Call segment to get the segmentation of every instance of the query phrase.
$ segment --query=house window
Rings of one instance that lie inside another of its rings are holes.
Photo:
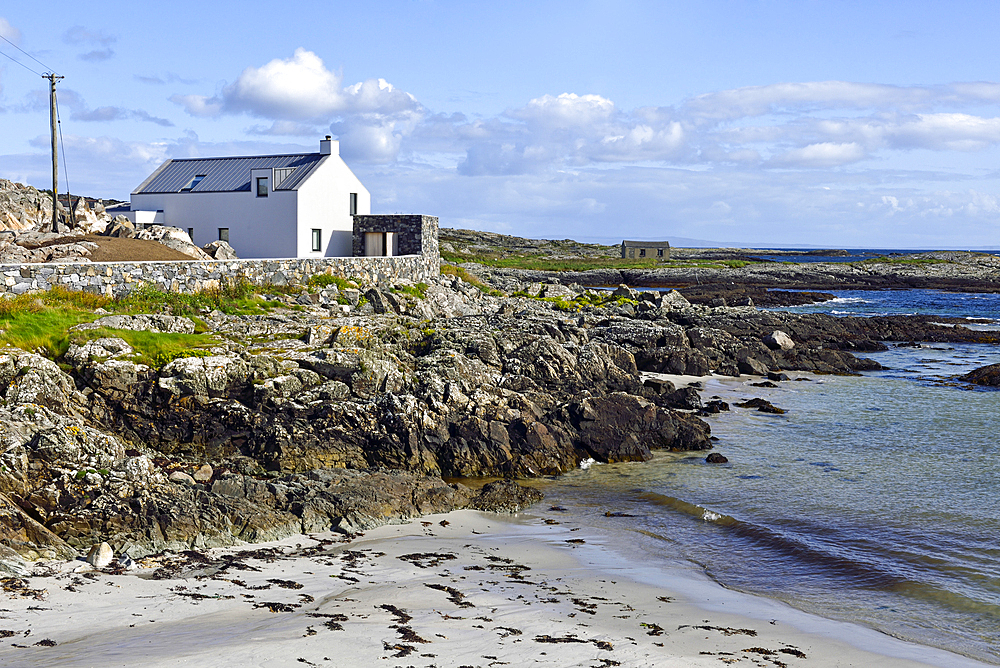
[[[357,215],[357,193],[350,193],[350,215]]]
[[[321,229],[311,229],[311,251],[317,252],[322,250],[321,243],[322,232]]]
[[[256,180],[256,191],[257,197],[268,197],[268,177],[258,177]]]
[[[645,257],[646,255],[646,249],[639,249],[639,256],[641,257]]]
[[[194,228],[192,227],[187,228],[189,238],[193,241],[194,233]]]
[[[196,175],[182,188],[182,192],[190,191],[198,185],[207,175]]]
[[[278,189],[287,178],[294,172],[296,168],[277,168],[273,170],[274,176],[274,189]]]
[[[230,239],[229,234],[229,228],[218,228],[218,240],[228,243]]]
[[[658,257],[663,257],[664,255],[664,249],[660,248],[659,250],[658,248]]]

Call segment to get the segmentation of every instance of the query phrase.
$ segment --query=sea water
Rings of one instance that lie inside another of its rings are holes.
[[[854,377],[796,374],[776,388],[753,388],[751,378],[714,378],[704,381],[703,397],[719,396],[730,402],[759,396],[788,411],[783,416],[738,408],[705,418],[718,440],[716,450],[729,458],[729,464],[707,465],[703,453],[659,454],[650,462],[591,466],[546,484],[547,503],[564,505],[594,527],[620,534],[635,558],[673,556],[695,566],[726,587],[772,597],[823,616],[861,623],[899,637],[1000,664],[1000,447],[997,440],[1000,392],[971,388],[956,377],[974,368],[1000,361],[1000,347],[980,344],[937,344],[866,354],[889,369]],[[829,309],[885,313],[929,312],[958,317],[1000,318],[998,296],[908,292],[837,295],[850,301],[787,310]]]

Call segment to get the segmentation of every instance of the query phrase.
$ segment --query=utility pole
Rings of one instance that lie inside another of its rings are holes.
[[[51,136],[52,170],[52,198],[53,202],[52,223],[52,232],[58,232],[58,165],[57,132],[56,89],[56,85],[57,81],[65,78],[54,73],[43,74],[42,77],[49,80],[50,84],[50,114]]]

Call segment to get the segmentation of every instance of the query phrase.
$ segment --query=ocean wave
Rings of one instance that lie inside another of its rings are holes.
[[[848,578],[854,585],[889,589],[913,584],[910,579],[901,575],[878,554],[868,554],[855,548],[833,545],[819,538],[826,529],[819,526],[808,526],[808,521],[798,531],[766,526],[755,522],[735,518],[677,498],[652,492],[645,492],[640,496],[647,501],[707,522],[803,566],[808,565],[810,569],[820,569],[830,576]]]
[[[580,462],[579,467],[582,470],[586,470],[596,463],[596,460],[592,458],[588,458]]]
[[[869,300],[859,297],[835,297],[835,298],[826,302],[827,303],[847,304],[862,303],[870,303]]]

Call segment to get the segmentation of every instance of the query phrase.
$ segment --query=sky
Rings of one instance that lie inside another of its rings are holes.
[[[51,184],[47,82],[39,75],[52,70],[66,78],[57,85],[66,175],[60,174],[60,191],[124,200],[164,159],[186,157],[315,152],[324,134],[339,138],[342,156],[372,193],[372,212],[436,214],[441,225],[533,237],[618,243],[622,238],[688,240],[775,247],[800,245],[845,248],[1000,248],[1000,41],[995,38],[1000,2],[660,1],[493,2],[425,0],[346,2],[68,2],[56,0],[42,10],[30,3],[4,3],[0,17],[0,177],[47,189]]]

